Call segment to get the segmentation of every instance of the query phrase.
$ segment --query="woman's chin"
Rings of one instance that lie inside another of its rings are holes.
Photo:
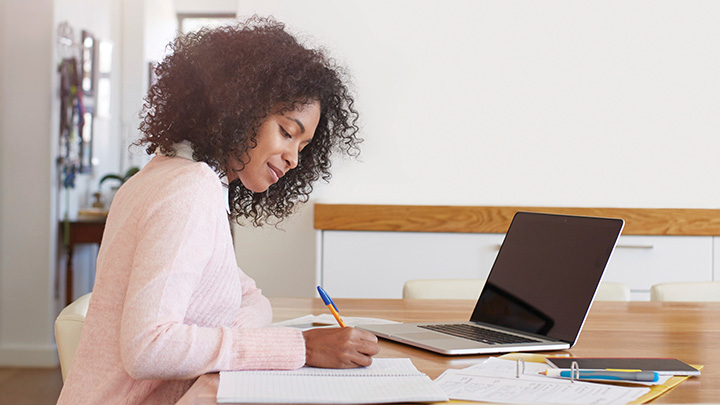
[[[248,185],[243,183],[244,186],[249,190],[255,193],[261,193],[265,192],[269,188],[271,184],[252,184]]]
[[[238,176],[236,180],[240,182],[243,186],[245,188],[255,193],[262,193],[268,190],[268,188],[274,183],[268,179],[256,178],[253,176]]]

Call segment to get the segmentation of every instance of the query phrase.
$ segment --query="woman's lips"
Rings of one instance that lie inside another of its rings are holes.
[[[277,182],[284,174],[281,170],[271,165],[268,165],[273,181],[273,183]]]

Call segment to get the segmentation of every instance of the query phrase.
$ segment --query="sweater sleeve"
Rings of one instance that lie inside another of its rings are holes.
[[[301,332],[290,328],[258,327],[267,324],[269,304],[249,277],[242,275],[244,319],[248,322],[236,322],[231,325],[216,327],[205,327],[184,323],[185,316],[195,292],[200,288],[203,271],[212,258],[216,243],[216,228],[221,217],[215,214],[217,201],[222,201],[221,189],[213,187],[214,173],[208,168],[181,177],[162,189],[149,191],[138,226],[136,246],[131,273],[122,313],[120,336],[120,354],[124,367],[130,376],[137,379],[159,379],[192,378],[208,372],[237,369],[265,368],[270,369],[287,369],[301,367],[305,360],[304,343]]]
[[[242,304],[235,323],[237,325],[243,325],[246,327],[258,327],[267,326],[272,320],[272,310],[268,300],[257,287],[255,281],[238,268],[237,270],[240,277],[242,288]]]

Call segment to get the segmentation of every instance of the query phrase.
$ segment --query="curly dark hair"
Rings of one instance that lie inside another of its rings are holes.
[[[255,226],[280,221],[291,213],[297,204],[307,202],[316,180],[330,181],[331,155],[337,151],[356,157],[359,153],[358,114],[354,107],[354,99],[345,83],[346,71],[321,49],[307,49],[285,30],[285,26],[271,17],[265,18],[255,16],[236,25],[201,30],[176,38],[168,47],[171,51],[156,68],[157,81],[150,87],[140,114],[142,120],[139,128],[144,135],[135,144],[146,146],[147,154],[154,154],[158,148],[164,154],[172,156],[176,153],[173,144],[186,140],[192,142],[195,160],[206,162],[221,177],[226,175],[230,153],[234,153],[237,160],[247,162],[247,151],[256,146],[257,130],[278,103],[288,110],[313,101],[319,101],[321,110],[319,123],[312,140],[300,153],[298,166],[262,193],[253,193],[236,180],[230,184],[231,218],[241,224],[241,218],[247,218]]]

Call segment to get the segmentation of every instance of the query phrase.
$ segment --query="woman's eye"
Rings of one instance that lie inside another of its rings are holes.
[[[284,137],[288,138],[292,138],[292,134],[291,136],[283,127],[280,127],[281,132]]]

